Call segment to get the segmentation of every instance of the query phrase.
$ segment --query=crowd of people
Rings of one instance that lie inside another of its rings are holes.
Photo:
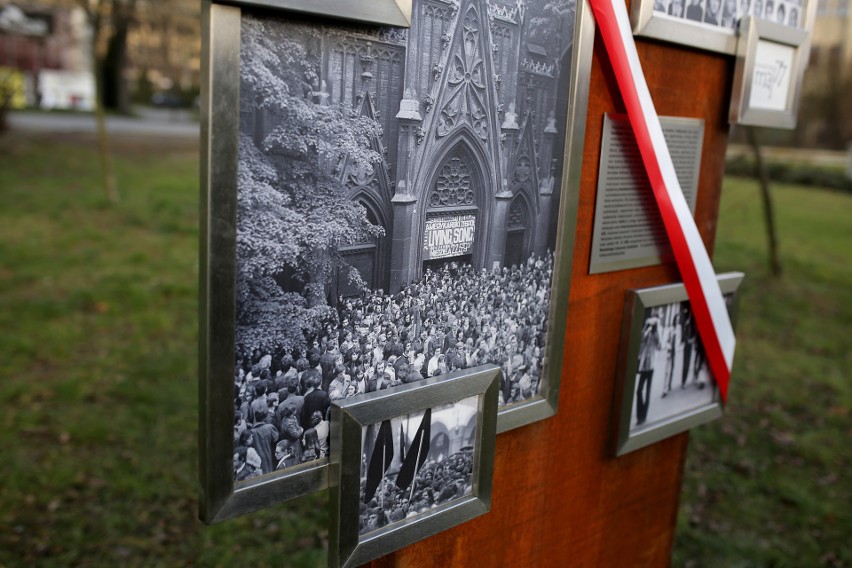
[[[395,483],[396,473],[389,473],[382,481],[375,495],[367,502],[361,501],[360,508],[359,534],[367,533],[436,507],[450,501],[470,494],[472,490],[473,448],[465,447],[460,452],[452,454],[442,461],[427,460],[415,477],[410,487],[401,490]],[[362,479],[362,494],[363,496],[365,479]]]
[[[520,266],[478,270],[467,264],[449,263],[437,271],[427,270],[422,278],[392,296],[377,290],[358,298],[340,299],[334,321],[320,322],[319,331],[308,337],[306,350],[271,346],[237,346],[234,391],[234,454],[236,479],[244,480],[325,456],[328,452],[329,412],[331,401],[399,385],[487,363],[499,364],[503,372],[498,404],[505,405],[529,399],[539,391],[553,264],[552,252],[539,258],[533,256]]]

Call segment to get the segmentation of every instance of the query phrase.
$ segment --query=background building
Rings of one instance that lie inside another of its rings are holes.
[[[803,85],[802,99],[796,143],[800,145],[842,148],[852,139],[852,114],[849,103],[852,86],[852,13],[850,9],[850,0],[818,0],[817,13],[811,40],[812,44],[809,65]]]

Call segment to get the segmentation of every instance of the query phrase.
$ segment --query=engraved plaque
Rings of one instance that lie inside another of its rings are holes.
[[[606,114],[604,122],[590,265],[590,273],[594,274],[657,264],[672,259],[672,253],[632,129],[626,116]],[[676,117],[659,117],[678,179],[690,210],[694,213],[699,175],[704,128],[704,120]]]

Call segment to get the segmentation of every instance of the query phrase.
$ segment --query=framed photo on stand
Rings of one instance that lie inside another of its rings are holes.
[[[306,432],[330,429],[330,403],[489,364],[499,365],[505,378],[496,398],[498,431],[507,431],[554,415],[558,399],[594,29],[585,1],[529,0],[519,5],[477,0],[232,0],[203,3],[201,239],[200,254],[200,518],[212,523],[328,488],[328,453],[307,451]]]

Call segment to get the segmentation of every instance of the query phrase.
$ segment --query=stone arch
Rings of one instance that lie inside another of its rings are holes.
[[[368,188],[360,188],[351,195],[351,200],[357,202],[365,208],[368,220],[373,224],[384,229],[384,236],[376,237],[367,235],[355,242],[342,245],[337,249],[348,265],[357,269],[364,280],[372,289],[382,288],[386,290],[388,272],[387,268],[390,245],[390,235],[391,229],[388,216],[379,202]],[[360,291],[348,283],[348,271],[339,269],[335,284],[335,292],[333,298],[352,296],[358,295]]]
[[[472,214],[476,216],[473,250],[471,252],[471,262],[477,267],[485,266],[488,247],[492,197],[491,170],[489,162],[475,133],[465,124],[439,145],[433,153],[434,159],[430,158],[428,163],[434,164],[429,172],[421,178],[426,181],[423,187],[419,204],[420,225],[418,234],[422,242],[424,236],[427,216],[444,214]],[[425,258],[423,245],[418,247],[418,265],[422,267]],[[448,173],[448,167],[450,173],[456,175],[457,179],[448,183],[444,178]],[[458,165],[463,165],[464,171],[458,171]],[[462,190],[465,183],[469,189]],[[442,192],[443,196],[435,197]],[[463,181],[460,176],[467,177]]]

